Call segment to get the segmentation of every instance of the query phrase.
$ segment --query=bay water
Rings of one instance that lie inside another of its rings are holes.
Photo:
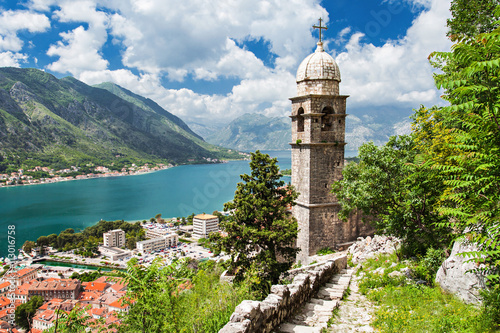
[[[88,179],[38,185],[0,188],[0,257],[6,257],[9,249],[8,238],[8,231],[14,229],[15,248],[20,248],[26,240],[36,241],[39,236],[60,232],[71,227],[77,232],[102,220],[123,220],[127,221],[148,220],[161,212],[163,218],[187,216],[193,213],[211,213],[215,210],[222,210],[224,203],[232,200],[237,183],[241,181],[240,175],[250,172],[249,161],[231,161],[222,164],[185,165],[141,175]],[[291,151],[265,151],[273,157],[277,157],[281,169],[291,169]],[[285,182],[290,182],[290,177],[284,177]]]

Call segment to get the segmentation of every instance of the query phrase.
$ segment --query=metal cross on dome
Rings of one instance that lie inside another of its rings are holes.
[[[319,29],[319,42],[322,42],[322,29],[326,30],[329,29],[325,26],[322,26],[322,20],[323,19],[319,18],[319,26],[315,25],[313,25],[313,28],[318,29]]]

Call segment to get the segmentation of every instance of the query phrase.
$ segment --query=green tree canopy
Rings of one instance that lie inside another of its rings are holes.
[[[432,54],[433,64],[444,72],[435,76],[437,87],[445,89],[444,99],[451,104],[438,110],[436,117],[439,121],[439,125],[451,135],[448,145],[450,153],[444,161],[436,160],[433,166],[440,171],[447,188],[443,195],[440,212],[455,217],[446,224],[462,230],[466,229],[468,238],[481,245],[482,251],[475,253],[478,260],[486,258],[488,274],[495,279],[499,278],[498,272],[500,265],[500,187],[500,116],[500,28],[481,34],[474,38],[464,40],[454,45],[451,52],[436,52]],[[496,9],[495,17],[499,16],[500,10]]]
[[[36,242],[38,246],[44,247],[45,246],[49,246],[50,244],[50,239],[46,236],[40,236],[37,240]]]
[[[38,308],[43,305],[44,302],[42,296],[33,296],[29,301],[18,306],[15,311],[15,323],[26,330],[31,329],[33,318],[35,315]]]
[[[332,190],[341,204],[340,216],[346,219],[352,211],[359,209],[366,215],[372,218],[372,223],[378,231],[401,238],[403,242],[405,252],[410,255],[425,254],[428,247],[441,248],[449,246],[451,229],[445,226],[439,226],[435,223],[445,221],[446,217],[439,214],[434,208],[444,187],[436,172],[417,159],[417,153],[411,136],[390,137],[386,145],[379,147],[375,146],[372,142],[363,144],[359,149],[359,163],[348,163],[343,171],[343,179],[333,184]]]
[[[258,151],[252,153],[250,163],[251,175],[240,175],[243,182],[238,183],[233,201],[224,204],[224,210],[232,212],[227,220],[220,223],[220,229],[227,233],[227,238],[215,233],[210,234],[210,241],[217,243],[216,248],[230,255],[230,269],[236,274],[236,279],[241,281],[251,271],[258,272],[258,281],[278,282],[280,273],[290,268],[298,251],[294,246],[298,231],[297,222],[290,214],[289,208],[294,205],[294,201],[298,196],[297,192],[290,186],[284,186],[276,159]],[[284,260],[278,260],[279,255]]]
[[[447,35],[453,40],[460,40],[466,38],[473,38],[479,34],[493,31],[499,25],[495,22],[500,18],[495,13],[496,6],[500,5],[500,0],[453,0],[450,9],[453,17],[447,20],[447,25],[449,29]]]
[[[31,241],[25,241],[22,248],[24,249],[22,250],[28,254],[30,253],[32,249],[36,246],[35,242]]]

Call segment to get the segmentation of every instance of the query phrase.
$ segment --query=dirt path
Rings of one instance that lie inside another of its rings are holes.
[[[376,306],[372,303],[363,295],[358,291],[358,276],[353,275],[350,285],[350,294],[341,301],[339,305],[339,309],[336,316],[331,319],[332,325],[328,328],[328,332],[376,332],[370,325],[373,313]]]

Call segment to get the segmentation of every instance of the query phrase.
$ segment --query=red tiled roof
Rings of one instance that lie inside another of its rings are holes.
[[[3,289],[9,286],[10,286],[10,282],[6,281],[2,283],[0,283],[0,289]]]
[[[45,310],[37,314],[33,319],[33,321],[37,320],[40,321],[47,322],[51,322],[56,319],[55,314],[56,314],[54,310]]]
[[[44,303],[43,305],[39,307],[39,310],[45,310],[51,308],[49,307],[54,307],[64,301],[63,300],[63,299],[54,298],[50,300],[49,301]]]
[[[80,294],[78,298],[81,301],[92,301],[98,299],[103,293],[96,291],[87,291],[80,293]]]
[[[125,299],[123,298],[121,298],[115,301],[108,305],[111,307],[122,309],[129,307],[129,304],[125,304]]]
[[[66,290],[71,291],[78,287],[79,283],[79,280],[73,279],[58,279],[54,281],[50,281],[44,280],[46,281],[37,282],[30,286],[29,290],[37,291],[40,290]]]
[[[28,283],[24,283],[15,290],[15,294],[18,295],[28,295],[28,289],[32,286]]]
[[[88,282],[85,286],[85,290],[88,291],[99,291],[103,292],[108,286],[109,285],[108,283],[94,282]]]
[[[11,309],[3,309],[5,310],[0,310],[0,319],[8,319],[9,313],[7,312]]]
[[[0,297],[0,308],[2,308],[8,306],[11,302],[9,298],[5,297]]]

